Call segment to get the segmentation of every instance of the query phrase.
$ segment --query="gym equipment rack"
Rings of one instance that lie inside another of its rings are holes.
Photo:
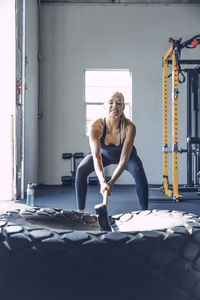
[[[188,154],[188,162],[190,158],[190,166],[188,163],[188,167],[191,168],[191,161],[189,149],[192,147],[189,139],[188,142],[188,149],[186,150],[181,149],[180,151],[178,148],[178,95],[179,97],[178,83],[183,83],[186,79],[182,69],[181,68],[181,61],[180,59],[181,49],[186,48],[195,48],[200,42],[200,35],[197,35],[192,38],[182,43],[181,42],[182,39],[176,40],[170,37],[169,42],[172,44],[168,50],[163,57],[163,146],[162,150],[163,162],[163,184],[161,188],[166,195],[172,198],[178,202],[182,195],[179,194],[178,173],[178,153],[187,152]],[[168,64],[172,62],[172,149],[169,149],[168,144],[168,79],[171,75],[168,76]],[[168,173],[168,153],[172,153],[172,189],[169,188]],[[200,64],[200,60],[191,60],[191,64]],[[192,126],[191,125],[191,121],[190,123],[188,119],[188,126]],[[199,142],[198,141],[196,135],[195,143]],[[189,134],[189,127],[187,128],[187,134]],[[192,82],[188,80],[188,86]],[[186,61],[182,61],[182,63],[188,62],[187,59]],[[188,114],[188,118],[192,117],[190,112],[190,117]],[[189,171],[189,175],[191,178],[191,172]],[[172,61],[168,60],[172,57]],[[180,77],[181,74],[182,80]],[[187,135],[189,137],[191,136]]]
[[[77,166],[76,160],[79,159],[81,159],[85,157],[85,154],[82,152],[77,152],[73,154],[71,153],[63,153],[62,156],[63,159],[70,159],[71,161],[71,176],[62,176],[61,179],[63,185],[74,185],[75,181],[76,172]]]

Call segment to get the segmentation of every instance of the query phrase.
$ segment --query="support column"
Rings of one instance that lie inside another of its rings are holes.
[[[178,72],[176,64],[175,51],[173,51],[172,60],[172,174],[173,194],[173,198],[177,200],[177,198],[182,197],[179,195],[178,178],[178,92],[179,94],[178,87]]]
[[[163,189],[166,195],[171,196],[172,191],[168,189],[168,61],[163,59]]]
[[[165,194],[170,197],[172,196],[172,191],[169,189],[168,184],[168,155],[169,151],[168,142],[168,61],[172,54],[172,49],[173,51],[172,45],[169,50],[167,52],[163,57],[163,107],[163,112],[162,110],[163,116],[162,124],[163,126],[163,150],[162,148],[163,156],[163,186],[162,188]]]
[[[188,70],[187,73],[187,138],[192,136],[192,121],[191,123],[192,118],[191,99],[191,71]],[[192,179],[192,145],[189,143],[187,143],[187,185],[188,187],[192,187],[193,186]]]

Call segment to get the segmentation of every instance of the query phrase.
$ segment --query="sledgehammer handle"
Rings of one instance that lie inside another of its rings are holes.
[[[109,191],[105,190],[103,198],[103,203],[107,208],[108,198],[108,192]]]

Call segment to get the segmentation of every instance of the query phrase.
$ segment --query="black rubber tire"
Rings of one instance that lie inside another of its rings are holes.
[[[161,215],[164,219],[167,215],[172,218],[177,215],[181,218],[187,219],[183,226],[178,226],[171,228],[165,228],[158,230],[126,232],[72,231],[74,230],[45,228],[41,225],[41,218],[46,221],[54,219],[62,219],[66,216],[70,216],[85,224],[86,220],[92,221],[88,216],[56,209],[43,209],[35,208],[23,211],[17,210],[0,215],[0,300],[54,300],[67,299],[71,300],[86,299],[105,300],[123,299],[146,300],[200,300],[200,218],[192,214],[187,214],[183,212],[155,210],[151,211],[141,211],[111,217],[112,224],[116,221],[127,222],[134,216],[143,216],[145,222],[146,215]],[[39,224],[31,225],[27,220],[28,216],[40,220]]]

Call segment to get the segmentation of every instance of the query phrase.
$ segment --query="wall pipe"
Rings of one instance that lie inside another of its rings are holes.
[[[26,10],[25,1],[27,0],[22,0],[22,51],[21,55],[22,59],[22,89],[21,93],[22,97],[22,136],[21,143],[22,141],[21,150],[21,199],[24,199],[25,185],[24,187],[25,179],[24,173],[25,159],[25,81],[26,69],[25,71],[26,65],[26,26],[25,21],[26,23],[26,18],[25,13],[26,15]]]
[[[41,119],[43,114],[42,113],[42,105],[41,88],[41,55],[41,1],[39,0],[37,0],[38,4],[38,119]]]

